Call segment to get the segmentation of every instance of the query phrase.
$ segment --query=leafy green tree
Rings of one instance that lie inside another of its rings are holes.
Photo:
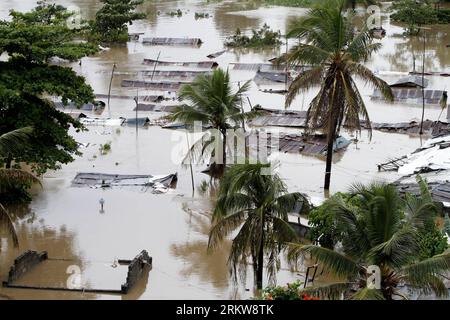
[[[40,174],[49,169],[58,169],[60,165],[73,161],[73,156],[78,154],[78,145],[68,132],[71,127],[82,129],[81,123],[69,116],[55,109],[53,103],[45,97],[58,96],[65,104],[70,100],[80,105],[94,100],[92,88],[86,83],[84,78],[77,75],[71,68],[48,63],[54,58],[69,60],[75,60],[94,53],[98,51],[97,45],[76,41],[79,31],[68,27],[67,19],[70,15],[64,7],[54,5],[50,5],[40,2],[33,11],[25,13],[10,11],[11,21],[0,21],[0,54],[6,54],[9,59],[0,62],[0,135],[22,127],[34,126],[34,133],[31,139],[29,152],[23,153],[11,153],[3,161],[9,168],[13,162],[18,163],[23,162],[31,164],[34,171]]]
[[[394,1],[390,9],[394,12],[390,15],[392,20],[400,22],[405,23],[406,27],[406,32],[409,34],[417,34],[420,30],[419,28],[423,25],[434,24],[438,22],[439,20],[436,9],[426,0],[402,0],[398,1]]]
[[[0,159],[7,157],[11,153],[20,152],[24,152],[28,149],[30,136],[34,130],[30,127],[25,127],[0,135]],[[28,172],[17,169],[0,168],[0,194],[7,192],[18,185],[30,184],[34,182],[39,182],[38,178]],[[1,202],[0,205],[0,223],[4,224],[12,237],[15,247],[19,244],[17,236],[11,216]]]
[[[101,0],[104,4],[102,8],[96,13],[95,21],[92,22],[92,32],[95,39],[102,42],[113,43],[113,42],[120,43],[128,42],[128,25],[133,23],[133,21],[145,18],[147,14],[135,12],[137,6],[143,3],[143,0]]]
[[[363,99],[357,87],[353,77],[358,77],[381,91],[388,100],[393,100],[392,92],[388,84],[376,76],[366,67],[362,63],[367,61],[370,56],[380,48],[380,44],[373,44],[371,36],[366,27],[360,31],[356,31],[352,24],[353,16],[349,11],[346,15],[345,0],[331,0],[325,5],[318,6],[308,11],[308,13],[291,26],[288,37],[298,39],[298,44],[292,48],[285,58],[291,65],[311,65],[311,69],[301,73],[290,85],[286,100],[286,105],[290,106],[296,96],[315,87],[320,87],[319,93],[314,97],[309,106],[306,122],[307,132],[321,130],[327,134],[327,155],[324,188],[329,191],[330,184],[333,150],[333,145],[342,125],[352,131],[361,131],[361,119],[365,120],[371,135],[370,118]]]
[[[359,207],[350,206],[341,199],[337,198],[330,202],[337,228],[342,238],[343,252],[337,252],[327,248],[313,245],[292,245],[289,254],[289,259],[295,261],[299,255],[310,254],[322,264],[327,271],[338,277],[339,281],[322,286],[313,287],[306,290],[311,292],[315,296],[323,298],[339,299],[342,293],[348,299],[391,299],[395,296],[407,298],[398,285],[405,284],[410,288],[426,293],[434,293],[439,297],[444,297],[448,295],[448,291],[442,280],[441,276],[450,270],[450,255],[448,251],[423,259],[420,245],[421,237],[428,224],[434,224],[438,208],[432,201],[426,184],[419,179],[419,183],[422,192],[420,196],[407,195],[403,200],[395,187],[387,184],[373,183],[368,186],[356,185],[350,192],[352,196],[358,198]],[[380,289],[375,289],[367,287],[367,268],[374,265],[379,266],[381,274]]]
[[[185,159],[199,160],[207,156],[213,156],[219,158],[213,162],[212,166],[219,176],[222,174],[227,162],[227,129],[232,129],[240,127],[243,120],[250,118],[254,114],[250,112],[246,113],[241,112],[241,108],[242,96],[249,90],[250,82],[247,82],[234,92],[231,85],[229,73],[217,68],[212,75],[201,75],[197,77],[193,83],[181,86],[179,98],[187,103],[176,110],[169,118],[174,121],[180,121],[191,126],[195,121],[202,122],[205,126],[210,126],[214,129],[206,131],[202,138],[194,144]],[[216,145],[222,145],[222,159],[220,159],[220,154],[215,154]],[[216,130],[220,133],[216,135]]]
[[[279,266],[279,254],[285,247],[286,241],[292,241],[298,237],[288,222],[288,213],[293,210],[296,204],[300,201],[307,204],[305,197],[299,193],[288,193],[285,185],[278,175],[262,175],[262,169],[268,169],[270,165],[256,164],[246,164],[244,165],[234,165],[226,172],[221,181],[212,221],[213,225],[210,234],[208,248],[213,249],[225,238],[236,230],[239,230],[233,240],[230,255],[228,260],[236,281],[238,272],[245,276],[248,260],[251,259],[257,289],[262,289],[264,262],[267,258],[266,267],[268,272],[269,280],[273,281]]]

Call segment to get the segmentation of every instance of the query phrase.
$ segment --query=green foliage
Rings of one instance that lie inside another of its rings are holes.
[[[373,183],[367,186],[357,184],[350,190],[349,196],[358,200],[349,201],[342,197],[331,198],[327,204],[332,213],[335,227],[340,237],[342,245],[342,252],[337,252],[327,248],[313,245],[292,245],[289,254],[289,259],[295,261],[299,256],[310,255],[320,263],[329,272],[339,278],[340,282],[308,289],[314,296],[318,295],[322,298],[335,298],[344,293],[349,299],[392,299],[394,295],[402,295],[398,287],[401,282],[424,293],[434,293],[438,297],[446,297],[448,293],[440,275],[450,271],[450,252],[442,253],[446,246],[442,236],[436,228],[435,221],[439,211],[432,199],[427,185],[421,178],[416,177],[422,193],[418,196],[407,194],[403,198],[394,186],[381,183]],[[379,266],[381,273],[381,290],[368,290],[366,270],[369,265]]]
[[[33,11],[26,13],[11,12],[11,20],[0,22],[0,54],[8,54],[9,60],[0,62],[0,134],[12,131],[19,128],[30,126],[34,127],[34,133],[30,140],[30,148],[25,152],[14,152],[3,158],[0,161],[6,164],[24,162],[32,165],[33,170],[39,174],[49,169],[58,169],[61,163],[67,163],[73,161],[73,155],[79,154],[77,142],[67,133],[70,128],[82,129],[80,123],[68,115],[56,110],[51,102],[46,100],[45,96],[59,96],[64,103],[72,100],[78,105],[89,102],[94,100],[92,88],[85,83],[85,79],[75,73],[72,69],[62,66],[49,64],[50,59],[56,57],[72,61],[99,51],[96,45],[74,41],[78,35],[78,31],[68,27],[65,20],[70,15],[63,7],[40,3]]]
[[[448,213],[445,213],[444,224],[444,228],[445,232],[450,239],[450,219]]]
[[[172,16],[182,17],[183,14],[181,10],[179,9],[175,10],[177,11],[171,11],[166,14],[170,16],[171,16],[174,17]]]
[[[265,287],[258,299],[263,300],[303,300],[299,290],[304,283],[297,281],[296,282],[288,284],[284,288],[283,286],[279,286]]]
[[[327,135],[327,162],[324,187],[329,190],[333,154],[332,149],[334,141],[339,135],[342,125],[351,131],[361,132],[361,119],[369,124],[368,132],[371,137],[370,119],[367,108],[354,79],[357,77],[378,90],[389,100],[393,100],[392,92],[388,84],[363,65],[371,55],[379,50],[381,45],[373,43],[370,33],[366,28],[358,31],[353,26],[354,15],[345,8],[346,4],[345,0],[329,0],[326,4],[314,7],[290,26],[287,36],[296,40],[296,45],[292,46],[288,54],[277,60],[295,66],[309,65],[314,67],[302,73],[292,81],[289,87],[285,103],[289,107],[297,96],[316,87],[320,87],[319,91],[310,103],[305,124],[307,132],[322,131]]]
[[[222,143],[223,151],[223,159],[218,159],[213,161],[219,165],[211,167],[218,170],[218,176],[223,172],[223,168],[226,164],[226,158],[227,150],[226,139],[227,129],[236,128],[240,126],[243,120],[247,119],[254,113],[241,113],[241,106],[244,96],[249,88],[250,82],[245,83],[238,89],[234,93],[228,72],[221,69],[215,69],[212,75],[201,75],[196,78],[193,83],[182,86],[180,90],[180,97],[186,104],[176,110],[167,118],[172,121],[179,121],[187,125],[191,125],[198,121],[205,125],[210,126],[215,130],[209,130],[193,145],[183,161],[185,164],[192,160],[203,160],[206,156],[215,157],[215,143]],[[216,134],[216,130],[220,131],[220,135]],[[215,140],[220,138],[220,142]]]
[[[196,20],[205,18],[209,18],[210,17],[209,13],[207,13],[195,12],[195,16],[194,16]]]
[[[101,144],[99,148],[100,152],[102,155],[106,155],[107,153],[111,151],[111,142],[108,142],[104,144]]]
[[[288,213],[292,211],[298,202],[307,203],[307,199],[300,193],[288,193],[286,186],[277,174],[269,175],[261,171],[269,169],[269,165],[261,164],[247,164],[243,165],[234,165],[227,170],[221,181],[212,221],[213,226],[210,232],[208,248],[214,248],[224,239],[238,230],[234,237],[228,261],[236,282],[238,273],[245,277],[247,269],[247,261],[251,259],[257,287],[262,288],[263,268],[267,269],[269,280],[273,282],[280,266],[279,255],[286,246],[286,242],[295,240],[297,235],[288,222]]]
[[[391,19],[398,22],[404,23],[407,34],[418,34],[420,26],[441,23],[445,24],[450,23],[450,10],[446,9],[437,10],[428,0],[402,0],[393,2],[391,9],[393,12],[391,15]]]
[[[250,37],[244,34],[242,34],[239,28],[236,31],[236,33],[225,41],[225,45],[229,47],[254,48],[259,47],[279,46],[282,43],[280,39],[281,35],[280,31],[275,32],[271,30],[267,24],[265,24],[258,30],[252,30],[252,36]]]
[[[421,233],[419,236],[420,258],[422,260],[433,257],[434,256],[443,253],[448,247],[447,239],[442,231],[438,230],[437,228],[433,228],[433,229],[426,232]]]
[[[146,18],[146,14],[134,12],[138,6],[143,3],[143,0],[101,0],[104,4],[102,8],[96,13],[95,21],[91,22],[92,35],[90,39],[108,43],[124,43],[128,41],[128,25],[133,23],[133,21]]]

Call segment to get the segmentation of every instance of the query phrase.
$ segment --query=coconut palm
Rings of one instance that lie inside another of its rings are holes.
[[[298,39],[299,43],[292,48],[285,58],[290,65],[310,65],[311,69],[301,73],[290,85],[286,99],[286,105],[289,106],[297,95],[316,87],[320,87],[319,93],[312,100],[307,111],[306,132],[320,130],[327,134],[327,153],[325,179],[324,188],[329,191],[333,151],[333,145],[342,125],[351,131],[361,131],[361,117],[364,121],[371,137],[371,129],[369,115],[362,97],[357,87],[353,77],[360,78],[377,89],[389,100],[393,99],[392,91],[386,82],[377,77],[367,68],[361,64],[380,48],[380,43],[373,44],[369,31],[365,28],[357,32],[352,24],[353,16],[351,12],[346,13],[344,0],[329,0],[327,4],[311,9],[307,14],[292,25],[288,37]]]
[[[209,250],[213,249],[225,238],[238,228],[238,233],[234,237],[228,262],[235,281],[238,273],[245,277],[248,259],[252,262],[257,290],[261,289],[263,280],[264,258],[268,259],[266,266],[270,282],[273,282],[279,265],[279,254],[285,247],[286,241],[293,241],[297,235],[288,223],[288,213],[300,202],[306,206],[308,202],[305,197],[299,193],[288,193],[285,185],[278,175],[266,175],[262,173],[262,169],[268,169],[270,165],[256,164],[243,164],[233,166],[226,172],[221,181],[212,221],[213,225],[210,233],[208,246]]]
[[[326,270],[342,280],[326,285],[305,289],[323,298],[338,299],[343,294],[348,299],[391,299],[395,296],[408,298],[406,294],[400,290],[400,285],[406,285],[411,289],[427,294],[432,292],[439,297],[448,296],[448,291],[440,276],[450,271],[450,251],[421,260],[420,253],[420,236],[427,224],[434,221],[438,208],[432,201],[427,185],[419,179],[421,196],[406,195],[403,199],[395,187],[387,184],[375,183],[368,186],[357,185],[352,188],[351,194],[354,198],[351,206],[338,197],[332,199],[330,205],[337,229],[342,237],[342,252],[314,245],[292,245],[287,258],[295,262],[299,256],[310,255],[323,265]],[[371,288],[367,286],[368,281],[367,272],[369,266],[378,266],[380,270],[380,288]]]
[[[10,164],[10,155],[18,151],[23,151],[24,147],[28,143],[29,137],[32,131],[32,128],[26,127],[6,133],[0,136],[0,158],[7,161],[7,168],[0,168],[0,193],[13,187],[19,185],[21,185],[39,181],[37,177],[30,173],[22,170],[9,168]],[[0,202],[0,222],[5,224],[13,240],[13,245],[18,246],[18,239],[11,216],[4,206]]]
[[[248,90],[251,82],[247,82],[237,90],[233,92],[228,71],[224,71],[221,69],[217,69],[211,74],[201,75],[197,77],[193,83],[185,85],[180,89],[180,99],[188,102],[176,110],[169,118],[174,121],[179,121],[190,125],[197,121],[201,122],[205,125],[210,126],[214,129],[206,131],[202,138],[194,144],[185,159],[189,157],[193,160],[202,158],[207,155],[215,156],[214,165],[215,163],[221,172],[226,165],[227,147],[227,130],[241,126],[243,120],[248,118],[253,113],[246,113],[242,112],[242,97]],[[222,157],[214,152],[219,149]],[[221,145],[221,149],[216,147]]]

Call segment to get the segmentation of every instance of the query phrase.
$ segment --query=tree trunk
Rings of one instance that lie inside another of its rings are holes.
[[[226,151],[227,141],[226,130],[222,132],[223,140],[223,144],[222,149],[223,147],[222,156],[223,154],[222,164],[225,172],[226,162],[227,149]]]
[[[264,259],[264,215],[263,215],[261,223],[262,224],[261,233],[261,238],[258,255],[257,269],[256,272],[256,284],[257,290],[261,290],[263,285],[263,279]]]
[[[324,188],[325,190],[329,190],[330,188],[331,174],[332,163],[333,153],[333,146],[335,138],[335,132],[334,127],[332,131],[329,135],[327,150],[326,166],[325,177]]]
[[[5,167],[7,169],[11,169],[12,165],[12,161],[13,161],[11,157],[8,156],[6,160]]]

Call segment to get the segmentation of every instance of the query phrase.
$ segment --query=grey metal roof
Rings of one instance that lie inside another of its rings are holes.
[[[162,61],[151,59],[144,59],[142,64],[148,65],[167,66],[192,67],[190,68],[202,68],[213,69],[218,67],[218,63],[213,61],[209,61],[189,62],[178,62]]]
[[[400,79],[395,82],[394,84],[390,85],[390,87],[417,87],[422,88],[422,77],[417,75],[410,75],[408,76]],[[423,87],[427,87],[429,82],[427,79],[423,79]]]
[[[178,45],[187,46],[194,46],[201,45],[203,41],[199,38],[178,38],[160,37],[162,38],[155,37],[151,37],[149,38],[144,38],[143,40],[143,44],[154,45],[161,45],[180,46]]]

